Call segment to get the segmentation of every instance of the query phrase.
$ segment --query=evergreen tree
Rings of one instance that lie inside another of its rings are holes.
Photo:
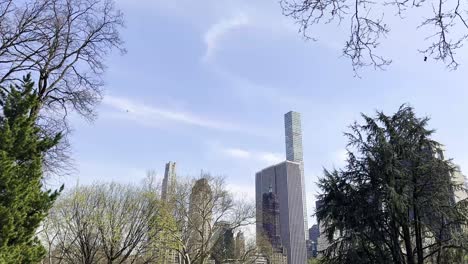
[[[455,203],[454,191],[463,187],[452,182],[452,178],[454,167],[451,161],[443,158],[441,144],[432,139],[433,130],[427,129],[428,118],[417,118],[412,108],[404,105],[394,115],[388,116],[380,111],[375,118],[363,115],[364,125],[356,124],[351,126],[351,132],[346,134],[349,139],[347,166],[342,170],[326,171],[319,184],[323,192],[319,197],[323,204],[317,211],[318,219],[324,224],[326,233],[331,244],[323,253],[325,263],[452,263],[462,263],[462,256],[468,252],[468,242],[465,231],[468,223],[466,199]]]
[[[36,236],[36,231],[42,221],[46,216],[54,201],[63,187],[58,191],[45,190],[42,184],[43,179],[42,162],[46,151],[54,147],[61,140],[61,133],[52,138],[45,137],[36,123],[38,115],[33,111],[39,102],[38,97],[33,88],[34,84],[31,80],[31,75],[26,75],[20,85],[12,85],[6,94],[6,89],[0,89],[0,101],[3,114],[0,117],[0,263],[38,263],[45,254],[45,250]]]

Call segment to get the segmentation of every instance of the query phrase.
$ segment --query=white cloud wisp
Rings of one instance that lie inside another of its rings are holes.
[[[206,45],[206,49],[205,53],[203,57],[203,61],[207,61],[211,59],[214,54],[219,48],[219,43],[225,35],[231,31],[246,25],[250,22],[248,18],[245,14],[241,13],[233,17],[226,19],[220,21],[212,25],[205,33],[203,38]]]
[[[133,101],[129,99],[120,97],[110,96],[106,96],[103,101],[103,104],[121,112],[116,115],[119,118],[131,120],[142,123],[149,126],[153,126],[159,122],[164,121],[179,123],[194,126],[217,130],[235,132],[247,131],[241,126],[230,123],[198,116],[194,114],[186,112],[175,111],[143,104],[143,103]]]

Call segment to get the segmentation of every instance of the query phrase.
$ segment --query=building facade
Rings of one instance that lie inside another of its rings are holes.
[[[277,198],[270,188],[269,193],[264,193],[262,199],[262,220],[263,218],[262,227],[262,231],[265,239],[267,239],[272,248],[276,251],[282,251],[282,245],[280,233],[280,222],[279,203]]]
[[[304,228],[304,234],[305,240],[308,240],[308,223],[307,218],[308,216],[307,211],[305,189],[304,163],[303,158],[302,131],[301,122],[301,118],[300,113],[292,111],[289,112],[284,115],[285,133],[286,157],[286,160],[295,162],[300,164],[301,180],[301,190],[303,204]]]
[[[304,218],[302,190],[302,176],[300,163],[290,161],[286,161],[264,169],[256,174],[256,208],[257,226],[256,224],[257,240],[259,241],[264,237],[274,238],[275,234],[269,234],[265,232],[279,232],[281,243],[287,254],[287,262],[290,264],[307,264],[306,246],[304,223]],[[278,206],[279,210],[279,227],[272,223],[267,222],[272,221],[277,218],[264,217],[272,214],[264,214],[264,197],[268,197],[263,194],[274,194],[275,199],[270,199],[266,204],[272,207]],[[273,244],[274,240],[269,242]],[[269,229],[264,227],[272,227]]]
[[[212,211],[212,191],[208,181],[206,178],[202,178],[196,181],[191,191],[189,209],[189,229],[194,231],[190,233],[188,245],[188,252],[197,252],[200,248],[208,243],[209,235],[211,231]]]
[[[317,238],[317,242],[316,246],[318,254],[319,256],[320,254],[320,252],[326,249],[330,244],[330,242],[327,237],[325,233],[324,223],[320,221],[317,219],[318,225],[317,223],[319,236]],[[317,200],[316,203],[316,211],[321,209],[320,208],[323,206],[323,201],[321,200]]]
[[[235,257],[238,259],[243,259],[243,258],[245,254],[245,240],[244,235],[242,231],[239,231],[236,236],[235,241]]]

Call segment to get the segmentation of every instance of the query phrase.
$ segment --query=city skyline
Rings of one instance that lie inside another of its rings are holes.
[[[303,139],[306,185],[306,196],[309,226],[316,222],[312,216],[317,188],[315,183],[322,174],[322,168],[342,167],[346,140],[343,134],[349,125],[360,118],[360,112],[371,113],[377,109],[391,114],[403,103],[410,103],[420,115],[431,116],[430,126],[437,129],[435,138],[446,146],[448,158],[453,158],[463,171],[468,170],[466,126],[462,121],[468,108],[464,98],[468,98],[468,91],[464,84],[467,63],[463,51],[459,50],[460,66],[459,71],[447,71],[444,66],[431,60],[424,62],[417,49],[422,42],[406,24],[411,18],[403,22],[393,21],[401,35],[393,35],[381,46],[382,52],[390,53],[395,62],[384,72],[364,69],[360,78],[355,78],[348,60],[340,58],[343,39],[337,34],[330,35],[337,28],[333,25],[317,28],[317,42],[303,42],[293,21],[283,17],[276,1],[208,1],[196,4],[189,1],[174,0],[138,1],[120,0],[115,3],[125,13],[126,27],[122,32],[128,53],[122,57],[116,52],[107,60],[108,70],[105,76],[104,100],[97,110],[97,119],[92,123],[70,114],[73,133],[70,138],[76,171],[70,176],[48,181],[57,186],[64,182],[66,190],[77,184],[88,184],[96,181],[139,182],[145,178],[147,170],[154,169],[162,180],[166,160],[177,160],[179,177],[198,176],[201,169],[213,174],[226,176],[231,189],[240,196],[254,198],[254,190],[251,177],[258,169],[284,159],[284,141],[281,116],[291,108],[303,114]],[[399,36],[408,40],[403,44],[397,40]],[[431,80],[426,76],[438,76]]]
[[[80,263],[214,264],[419,263],[468,263],[468,139],[467,105],[468,29],[468,2],[396,2],[293,0],[227,0],[52,0],[0,0],[0,172],[0,224],[0,263]]]

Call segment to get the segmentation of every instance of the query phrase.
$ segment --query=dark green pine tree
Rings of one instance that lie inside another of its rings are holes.
[[[0,89],[0,99],[2,114],[0,112],[0,263],[39,263],[46,252],[36,236],[36,232],[63,186],[57,191],[45,190],[42,184],[43,178],[42,164],[45,153],[56,145],[62,137],[59,133],[54,138],[45,137],[36,123],[38,115],[33,111],[38,105],[37,96],[33,90],[34,84],[31,80],[31,75],[24,77],[21,85],[13,85],[6,89]]]
[[[452,182],[454,167],[451,161],[443,158],[442,145],[432,139],[433,130],[427,128],[428,118],[417,118],[412,108],[404,105],[393,115],[389,116],[379,112],[375,118],[363,115],[364,123],[351,125],[351,132],[346,134],[349,140],[347,166],[341,170],[327,171],[318,184],[324,193],[318,197],[323,205],[317,210],[317,216],[331,242],[330,246],[324,252],[323,263],[400,263],[404,264],[443,263],[464,263],[462,255],[468,255],[468,234],[466,230],[468,223],[468,199],[455,203],[453,191],[465,188]]]

